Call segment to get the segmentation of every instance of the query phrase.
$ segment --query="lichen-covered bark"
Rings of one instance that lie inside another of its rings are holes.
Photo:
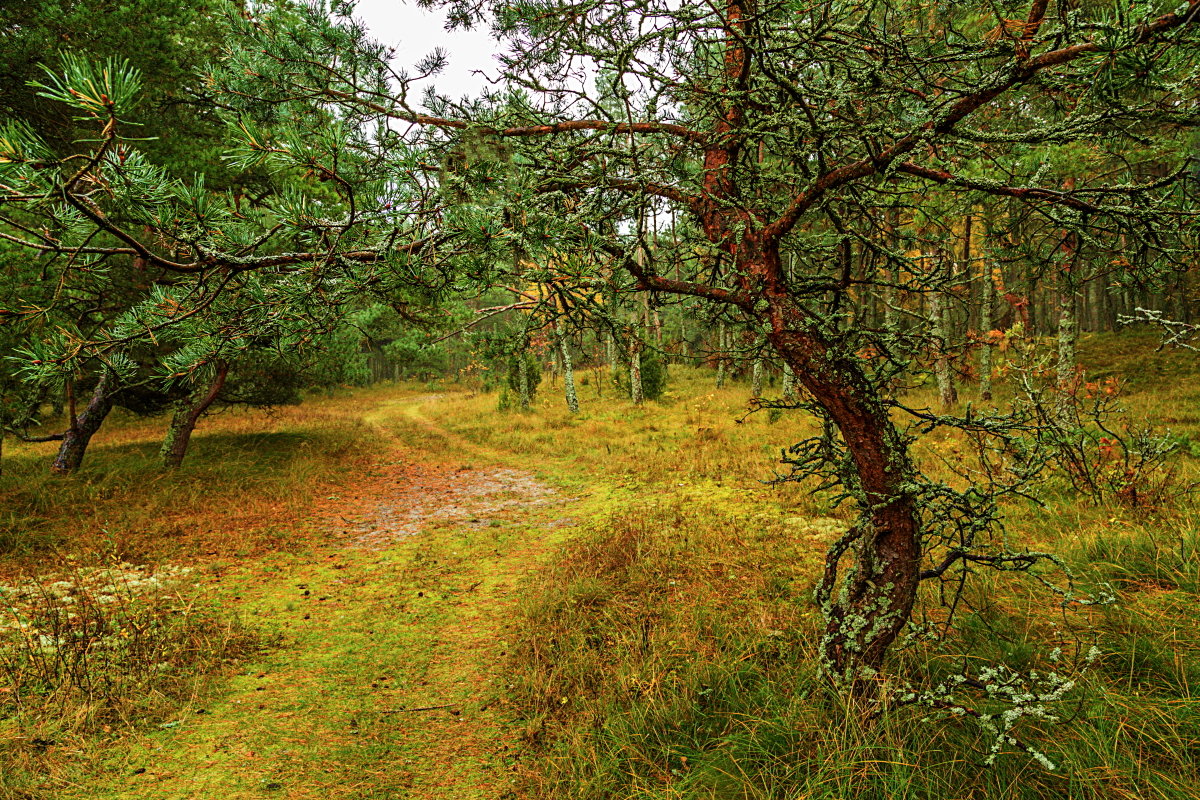
[[[1070,391],[1076,378],[1077,368],[1077,357],[1078,325],[1074,282],[1065,274],[1059,292],[1059,309],[1057,331],[1057,347],[1056,378],[1059,391],[1056,407],[1061,416],[1065,414],[1070,402]]]
[[[619,379],[620,373],[617,349],[616,335],[610,329],[605,338],[606,356],[609,372],[609,380],[615,385],[619,385]]]
[[[113,408],[116,388],[116,381],[110,370],[104,369],[83,413],[76,416],[72,414],[70,425],[64,435],[58,452],[50,467],[51,473],[63,475],[75,472],[81,464],[91,439],[100,428],[104,420]]]
[[[630,384],[630,394],[632,402],[636,405],[643,405],[644,399],[641,370],[641,355],[642,343],[636,332],[630,335],[629,354],[630,370],[629,374]]]
[[[213,381],[201,395],[191,395],[177,403],[160,451],[164,469],[174,469],[180,466],[186,454],[192,434],[199,419],[215,400],[223,387],[228,373],[228,365],[223,362],[218,365]]]
[[[763,389],[764,377],[764,359],[760,356],[754,359],[752,375],[752,397],[761,397]]]
[[[518,354],[518,380],[519,402],[521,411],[528,412],[531,408],[531,392],[530,379],[526,357],[526,353],[523,351]]]
[[[850,468],[839,477],[860,505],[860,516],[849,532],[830,549],[817,593],[826,622],[822,646],[824,668],[834,682],[861,696],[872,696],[889,647],[908,623],[916,598],[922,558],[921,517],[914,490],[915,469],[904,437],[892,422],[880,387],[870,380],[856,351],[839,351],[822,333],[821,320],[794,300],[782,278],[776,243],[759,244],[739,266],[743,274],[762,276],[761,296],[766,302],[767,340],[826,415],[845,445]]]
[[[944,295],[940,292],[934,291],[930,297],[930,315],[933,328],[936,351],[934,355],[934,369],[940,404],[943,410],[949,410],[957,404],[957,391],[954,382],[948,346],[951,338],[950,331],[950,314]]]
[[[797,398],[796,391],[796,380],[794,371],[790,364],[785,362],[783,369],[783,374],[781,392],[783,400],[790,402],[794,402]]]
[[[580,408],[573,371],[573,364],[570,353],[563,320],[559,318],[555,323],[556,337],[561,359],[565,398],[568,409],[571,414],[579,413]]]
[[[824,574],[817,593],[826,621],[823,649],[825,667],[837,683],[845,685],[858,694],[870,694],[889,647],[907,624],[915,601],[921,561],[921,528],[919,512],[911,489],[914,470],[904,438],[891,421],[881,397],[852,357],[833,353],[819,335],[794,322],[796,315],[784,309],[774,310],[775,324],[768,340],[794,370],[798,381],[806,388],[835,425],[848,450],[854,470],[852,490],[859,496],[862,514],[854,526],[827,554]]]
[[[726,328],[724,324],[719,324],[717,330],[716,363],[716,388],[720,389],[725,386],[727,375],[727,369],[725,353],[726,345]]]
[[[979,313],[980,327],[980,334],[983,339],[983,344],[980,350],[979,359],[979,395],[981,400],[986,401],[992,400],[992,346],[990,338],[990,334],[992,323],[992,311],[994,292],[994,284],[990,267],[983,261],[981,268],[981,284]]]

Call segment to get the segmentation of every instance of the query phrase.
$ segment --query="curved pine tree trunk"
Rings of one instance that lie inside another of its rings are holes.
[[[59,451],[52,463],[50,469],[52,473],[63,475],[75,472],[81,464],[90,441],[113,408],[116,389],[116,380],[111,371],[106,368],[101,373],[99,380],[83,413],[76,416],[72,397],[70,424],[62,439]]]
[[[797,379],[824,409],[847,447],[855,471],[854,484],[863,513],[850,531],[829,550],[817,597],[827,622],[822,643],[824,666],[835,682],[864,697],[872,694],[889,647],[906,626],[915,602],[921,562],[921,525],[917,501],[910,489],[915,470],[904,438],[890,420],[886,404],[853,358],[835,355],[815,333],[780,324],[769,336],[770,343],[794,370]]]
[[[174,412],[160,451],[163,469],[174,469],[180,466],[186,454],[190,442],[190,438],[199,419],[215,400],[223,387],[228,373],[228,365],[224,362],[219,362],[215,376],[207,391],[201,396],[191,395],[178,403]]]
[[[855,352],[839,352],[821,333],[821,321],[809,314],[788,295],[785,288],[766,285],[768,342],[792,369],[798,382],[812,395],[844,444],[853,470],[841,477],[845,488],[855,497],[861,514],[856,522],[829,550],[816,594],[826,621],[821,647],[823,666],[832,681],[857,696],[869,697],[877,693],[879,675],[890,647],[908,623],[916,600],[922,561],[922,524],[918,500],[912,488],[917,473],[905,438],[892,421],[880,386],[871,380]],[[746,275],[780,273],[778,250],[765,248],[759,253],[762,263],[739,266]]]

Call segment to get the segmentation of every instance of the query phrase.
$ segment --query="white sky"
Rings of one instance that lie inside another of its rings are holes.
[[[430,83],[437,87],[438,93],[453,99],[478,95],[488,84],[481,76],[471,73],[481,70],[494,79],[498,70],[493,57],[499,47],[486,29],[480,30],[446,32],[443,14],[437,11],[427,11],[403,0],[359,0],[354,16],[364,22],[374,38],[386,45],[395,47],[397,52],[396,66],[412,71],[414,65],[437,47],[442,47],[449,55],[449,66],[439,75],[417,87],[416,97]]]

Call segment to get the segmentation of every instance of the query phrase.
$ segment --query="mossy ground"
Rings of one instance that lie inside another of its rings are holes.
[[[83,798],[234,798],[267,796],[328,798],[491,797],[505,793],[517,766],[504,665],[520,587],[564,535],[571,497],[540,506],[486,505],[487,524],[438,519],[438,481],[471,480],[471,466],[488,464],[489,453],[441,439],[437,430],[414,413],[425,398],[393,387],[326,400],[267,419],[221,418],[197,439],[193,458],[181,474],[162,478],[132,458],[122,479],[104,472],[133,450],[150,458],[152,428],[130,419],[96,443],[89,470],[64,487],[75,496],[49,500],[74,512],[41,524],[30,541],[13,525],[9,568],[36,571],[35,559],[46,559],[48,540],[74,561],[125,558],[177,559],[195,565],[200,588],[253,628],[278,637],[278,647],[233,669],[215,693],[201,692],[166,716],[109,736],[86,730],[45,747],[23,778],[10,774],[0,796]],[[374,542],[368,547],[345,533],[350,517],[369,515],[416,463],[425,469],[431,513],[421,534]],[[11,749],[38,738],[38,720],[25,720],[25,727],[9,727]],[[16,475],[36,469],[32,451],[27,465],[19,456],[8,480],[17,500],[27,496]],[[88,524],[84,503],[98,516],[122,521],[115,535],[110,522]],[[228,430],[256,422],[278,430],[243,434]],[[165,514],[175,535],[162,535]]]
[[[157,424],[125,419],[103,432],[82,474],[65,482],[43,475],[48,446],[20,446],[6,459],[0,536],[7,571],[33,571],[57,554],[85,561],[181,562],[201,568],[203,590],[252,627],[279,638],[277,647],[234,665],[167,715],[127,729],[65,736],[24,762],[31,780],[6,779],[10,797],[117,798],[491,798],[505,796],[607,798],[1089,797],[1193,797],[1199,795],[1200,717],[1196,705],[1200,582],[1195,509],[1189,502],[1150,511],[1090,506],[1061,486],[1048,491],[1045,506],[1012,506],[1012,533],[1023,542],[1064,553],[1086,578],[1114,581],[1122,602],[1074,620],[1068,634],[1043,596],[1015,578],[982,576],[971,593],[958,648],[970,658],[1036,666],[1055,643],[1096,642],[1106,654],[1082,685],[1068,724],[1022,732],[1065,766],[1049,774],[1016,752],[981,770],[984,742],[972,727],[903,713],[866,725],[823,688],[813,665],[820,620],[809,598],[821,554],[847,516],[798,484],[767,485],[780,449],[814,430],[801,414],[745,416],[749,388],[735,382],[716,392],[709,371],[674,368],[664,400],[635,409],[608,384],[603,370],[579,372],[582,414],[571,417],[551,380],[544,383],[533,414],[496,411],[496,396],[441,388],[381,387],[314,401],[270,415],[231,413],[205,422],[183,472],[161,477],[153,470]],[[379,504],[416,463],[443,477],[492,466],[534,471],[563,501],[488,511],[482,523],[454,515],[384,547],[366,547],[341,534],[339,522]],[[1129,404],[1143,417],[1164,420],[1184,439],[1200,437],[1190,356],[1159,357],[1150,340],[1101,337],[1083,343],[1084,360],[1131,377]],[[917,648],[896,659],[898,677],[947,669],[951,659],[939,650]],[[936,440],[918,456],[933,465],[948,440]],[[1184,455],[1178,480],[1196,480],[1196,459]],[[8,728],[25,752],[38,730]]]

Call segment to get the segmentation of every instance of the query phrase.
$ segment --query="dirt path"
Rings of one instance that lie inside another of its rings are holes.
[[[504,668],[508,634],[520,608],[518,589],[569,529],[571,500],[526,472],[506,467],[419,415],[419,405],[437,398],[422,397],[386,403],[368,416],[383,431],[418,428],[428,447],[389,447],[371,473],[349,491],[330,499],[315,516],[317,527],[330,534],[323,545],[300,556],[278,555],[226,569],[212,569],[209,579],[254,626],[281,631],[283,644],[233,680],[229,692],[209,707],[190,708],[160,730],[108,758],[111,771],[103,787],[82,784],[72,798],[192,798],[489,798],[512,797],[521,732],[507,713]]]

